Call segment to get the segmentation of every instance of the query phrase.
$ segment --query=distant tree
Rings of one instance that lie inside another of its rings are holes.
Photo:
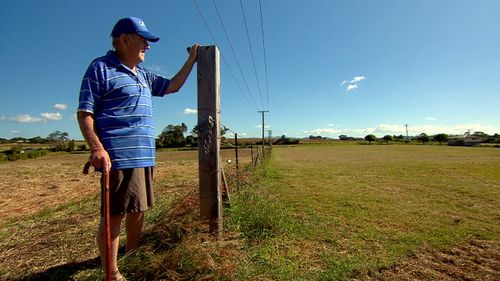
[[[441,133],[440,134],[436,134],[433,138],[434,141],[438,141],[440,146],[441,145],[443,141],[444,142],[448,141],[448,137],[449,138],[447,134]]]
[[[347,135],[340,135],[339,138],[339,140],[348,140],[349,139]]]
[[[167,125],[159,136],[158,139],[158,144],[160,144],[156,147],[180,147],[185,145],[185,139],[184,134],[187,130],[187,125],[186,127],[184,123],[180,125]]]
[[[386,135],[383,137],[383,141],[384,139],[388,145],[389,141],[393,141],[394,139],[395,138],[391,135]]]
[[[417,135],[417,139],[416,137],[417,140],[422,142],[422,144],[424,144],[430,141],[430,137],[426,134],[425,133],[421,133],[418,137]]]
[[[404,141],[405,137],[402,135],[397,135],[399,136],[394,136],[394,140],[397,141]]]
[[[46,143],[47,141],[46,139],[39,136],[31,138],[28,140],[32,143]]]
[[[18,142],[25,142],[29,139],[27,139],[23,137],[13,137],[15,138],[11,138],[9,142],[13,142],[11,143]]]
[[[197,137],[198,135],[198,125],[195,125],[191,131],[192,132],[190,132],[193,137]]]
[[[69,141],[69,134],[66,132],[62,132],[57,130],[49,134],[47,138],[48,142],[51,144],[52,150],[57,151],[63,151],[67,149],[67,145]]]
[[[76,145],[75,141],[73,140],[72,140],[68,142],[66,151],[68,152],[72,152],[75,151]]]
[[[365,140],[369,142],[370,145],[372,141],[376,141],[377,139],[375,135],[371,134],[367,135],[364,137]]]

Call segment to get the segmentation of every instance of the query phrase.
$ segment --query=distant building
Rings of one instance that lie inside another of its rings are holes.
[[[465,135],[459,136],[452,136],[448,138],[448,145],[455,146],[475,146],[480,145],[482,140],[480,136],[472,135],[471,136],[470,131],[463,134]]]

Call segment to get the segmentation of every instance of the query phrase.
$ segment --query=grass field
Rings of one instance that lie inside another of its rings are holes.
[[[313,280],[333,280],[351,278],[375,278],[400,280],[406,278],[445,280],[454,276],[459,279],[494,280],[499,279],[500,199],[500,151],[496,149],[437,146],[415,146],[353,145],[349,146],[310,146],[306,147],[274,148],[272,157],[265,170],[265,189],[260,191],[282,208],[282,213],[292,222],[282,236],[268,240],[255,249],[264,255],[255,265],[257,272],[272,279]],[[419,257],[431,261],[434,255],[442,255],[443,260],[437,260],[438,266],[427,266],[423,263],[411,268],[411,257]],[[465,260],[444,253],[462,249]],[[398,272],[398,263],[409,262],[406,272]],[[489,252],[482,255],[485,247]],[[475,259],[490,259],[481,262]]]
[[[240,186],[231,193],[232,207],[225,210],[225,234],[218,241],[206,233],[206,227],[197,221],[197,170],[196,151],[159,153],[154,183],[157,197],[157,206],[147,213],[144,239],[140,250],[132,256],[122,257],[120,262],[128,280],[476,280],[500,280],[500,150],[493,148],[475,148],[415,145],[301,145],[292,147],[274,147],[271,158],[255,170],[246,167],[241,173]],[[44,158],[0,164],[1,193],[0,210],[0,280],[95,280],[101,277],[94,239],[98,206],[97,179],[80,175],[80,167],[86,156],[61,154]],[[231,186],[235,187],[233,166],[225,165]],[[224,158],[234,158],[229,151],[224,151]],[[48,200],[31,201],[33,197],[42,197]],[[242,156],[248,164],[248,150]],[[13,201],[25,207],[17,210]]]

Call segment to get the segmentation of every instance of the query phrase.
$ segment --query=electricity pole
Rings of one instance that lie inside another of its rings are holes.
[[[408,124],[405,124],[406,130],[406,143],[410,142],[409,141],[408,132]]]
[[[264,119],[264,113],[269,113],[269,111],[259,111],[257,112],[261,113],[262,117],[262,151],[264,151],[265,140],[264,137],[264,130],[265,126]]]

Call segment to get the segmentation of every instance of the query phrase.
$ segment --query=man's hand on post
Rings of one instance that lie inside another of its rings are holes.
[[[195,63],[197,60],[197,52],[198,48],[200,45],[196,43],[192,46],[188,48],[189,56],[188,60],[193,60],[193,58]]]

